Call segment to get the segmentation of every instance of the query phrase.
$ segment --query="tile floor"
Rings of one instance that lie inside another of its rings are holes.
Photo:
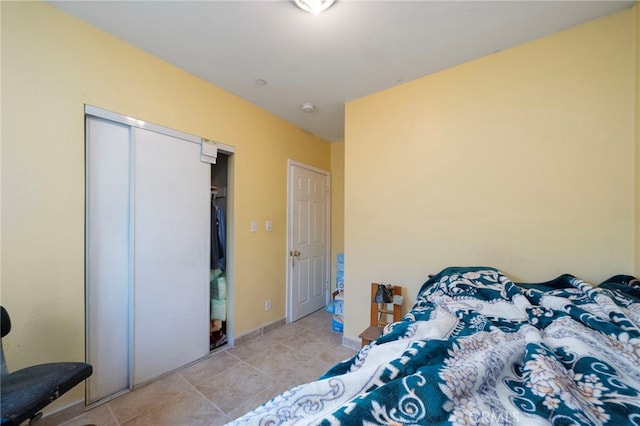
[[[342,346],[341,342],[342,334],[331,330],[331,314],[320,310],[292,324],[288,324],[240,345],[220,351],[199,362],[99,406],[76,418],[61,424],[65,426],[94,425],[98,426],[169,425],[223,425],[260,405],[280,393],[290,388],[316,379],[334,364],[355,354],[355,350]]]

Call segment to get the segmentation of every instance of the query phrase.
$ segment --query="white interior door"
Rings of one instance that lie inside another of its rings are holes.
[[[135,150],[134,187],[135,201],[134,248],[134,350],[133,385],[143,383],[206,355],[209,350],[209,290],[210,164],[200,162],[200,144],[178,140],[170,136],[135,128],[134,133]]]
[[[289,162],[289,232],[288,305],[288,320],[292,322],[325,306],[328,301],[329,277],[329,173],[299,163]]]

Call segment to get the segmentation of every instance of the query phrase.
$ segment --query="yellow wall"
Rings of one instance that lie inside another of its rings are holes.
[[[636,210],[635,257],[635,275],[640,277],[640,2],[637,2],[634,8],[635,12],[635,56],[636,60],[635,67],[635,121],[635,150],[636,154],[635,177],[635,198],[636,202],[635,206]]]
[[[233,318],[236,336],[285,316],[287,159],[293,159],[329,171],[331,158],[329,144],[304,132],[257,107],[40,2],[1,2],[2,42],[2,302],[14,319],[15,326],[5,343],[6,354],[11,370],[42,361],[84,360],[84,103],[234,146],[234,216],[229,220],[235,225],[234,249],[235,301]],[[251,220],[258,220],[260,231],[255,234],[249,233]],[[263,225],[266,218],[273,221],[273,232],[265,233]],[[66,400],[82,399],[82,389],[78,388]],[[264,310],[264,299],[271,299],[273,303],[270,313]]]
[[[336,255],[344,251],[344,141],[331,143],[331,241],[331,252],[332,260],[331,283],[331,288],[335,290],[336,278]]]
[[[551,279],[565,272],[596,282],[617,273],[632,273],[638,252],[634,252],[634,196],[638,191],[634,176],[634,124],[639,112],[634,109],[635,49],[634,11],[628,10],[434,74],[346,104],[345,176],[345,337],[353,340],[368,323],[370,281],[405,285],[410,305],[426,276],[452,265],[486,265],[498,267],[516,280],[535,281]]]

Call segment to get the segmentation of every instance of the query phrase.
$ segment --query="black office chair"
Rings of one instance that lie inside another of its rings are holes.
[[[84,380],[92,374],[92,366],[86,363],[78,362],[62,362],[42,364],[29,367],[10,373],[8,372],[1,343],[0,345],[1,367],[0,375],[1,399],[0,407],[1,415],[1,425],[19,425],[28,419],[31,424],[42,416],[41,410],[53,401]],[[3,339],[11,330],[11,322],[8,313],[4,307],[0,306],[1,314],[1,335]]]

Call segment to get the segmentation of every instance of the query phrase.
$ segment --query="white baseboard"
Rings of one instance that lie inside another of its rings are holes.
[[[233,342],[233,346],[237,346],[239,344],[244,343],[255,338],[263,335],[267,333],[285,325],[286,323],[286,318],[282,318],[277,320],[235,337]]]
[[[343,335],[342,340],[342,345],[349,348],[357,350],[361,349],[361,342],[360,338],[356,339],[346,336]]]
[[[84,399],[79,401],[73,402],[49,412],[45,412],[43,417],[35,423],[39,426],[56,426],[66,422],[85,413],[87,409]]]

